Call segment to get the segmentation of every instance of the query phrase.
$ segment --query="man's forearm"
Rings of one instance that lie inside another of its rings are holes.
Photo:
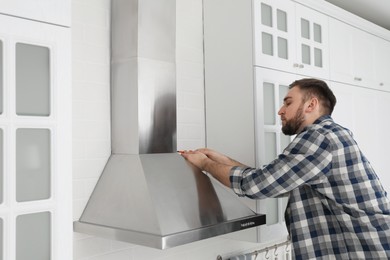
[[[203,170],[209,173],[215,178],[219,181],[226,186],[230,188],[231,185],[230,180],[230,173],[232,166],[230,166],[216,162],[208,158],[207,158],[203,166]]]

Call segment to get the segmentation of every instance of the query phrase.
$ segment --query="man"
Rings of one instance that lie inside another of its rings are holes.
[[[358,147],[349,130],[335,123],[331,117],[336,102],[336,98],[325,82],[315,79],[302,79],[292,83],[278,114],[281,118],[283,133],[287,135],[297,135],[284,151],[273,161],[261,169],[251,168],[209,149],[201,149],[181,152],[182,156],[202,170],[208,172],[225,185],[232,188],[239,196],[246,196],[256,199],[289,195],[289,200],[285,215],[287,227],[292,241],[294,259],[390,259],[390,201],[371,165]]]

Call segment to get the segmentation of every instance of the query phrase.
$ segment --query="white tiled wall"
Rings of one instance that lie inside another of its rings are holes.
[[[109,47],[109,0],[73,0],[72,7],[73,55],[73,184],[74,220],[78,220],[110,154],[110,124]],[[191,149],[205,146],[203,59],[202,22],[202,0],[181,0],[176,2],[177,8],[177,83],[178,149]],[[74,260],[129,260],[146,259],[150,260],[209,259],[216,259],[217,255],[226,255],[244,252],[259,245],[232,240],[225,237],[213,238],[163,251],[149,248],[90,236],[84,234],[74,233]]]

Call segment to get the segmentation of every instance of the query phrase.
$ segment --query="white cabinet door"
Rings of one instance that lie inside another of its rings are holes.
[[[280,0],[254,0],[254,23],[254,43],[255,65],[265,67],[287,71],[293,70],[293,65],[295,58],[295,19],[294,15],[295,9],[295,5],[292,1]]]
[[[340,21],[330,18],[329,23],[329,41],[330,63],[330,79],[334,81],[345,82],[353,82],[353,66],[352,68],[353,55],[354,55],[350,46],[353,41],[352,35],[349,31],[350,29],[354,30],[350,26]]]
[[[374,56],[375,64],[375,83],[379,90],[382,90],[390,92],[390,72],[389,74],[390,68],[390,42],[382,39],[381,38],[377,38],[375,44],[375,58]]]
[[[318,12],[296,3],[296,14],[295,12],[296,20],[296,59],[294,65],[298,69],[296,73],[309,76],[318,77],[324,79],[329,79],[328,44],[328,16],[321,14]]]
[[[353,80],[358,82],[358,85],[362,85],[371,88],[375,88],[374,71],[375,66],[375,62],[374,58],[376,37],[366,32],[362,31],[358,29],[356,31],[355,28],[352,32],[352,41],[350,47],[353,53],[352,58],[353,58],[352,63],[353,73]]]
[[[254,0],[254,40],[255,65],[275,69],[307,76],[319,77],[327,79],[329,75],[328,52],[328,17],[318,12],[301,5],[288,0]]]
[[[388,150],[390,146],[390,139],[388,131],[390,128],[390,122],[384,114],[387,114],[388,111],[390,111],[390,92],[380,92],[380,91],[376,94],[377,96],[376,102],[377,100],[376,112],[377,116],[375,124],[376,134],[375,138],[379,141],[378,142],[375,147],[376,156],[371,158],[371,157],[368,158],[371,162],[386,191],[390,194],[390,176],[388,173],[388,157],[389,153]],[[374,128],[371,125],[370,128]]]
[[[362,151],[372,165],[387,192],[390,192],[390,178],[388,174],[388,147],[390,147],[390,139],[388,135],[388,131],[390,124],[385,115],[386,111],[390,111],[390,93],[382,91],[354,86],[347,84],[332,82],[331,87],[337,99],[337,103],[332,117],[336,122],[349,129],[353,132],[354,137]]]
[[[261,167],[275,159],[291,141],[291,137],[284,135],[281,131],[281,124],[280,119],[277,113],[283,102],[283,100],[288,91],[288,86],[296,79],[296,75],[289,73],[285,73],[273,70],[260,68],[255,69],[256,82],[255,91],[256,99],[255,104],[256,118],[255,122],[256,142],[256,161],[257,167]],[[284,214],[288,197],[284,198],[271,198],[258,201],[259,212],[266,214],[267,219],[267,223],[259,228],[259,236],[260,242],[269,242],[275,240],[285,239],[287,235],[287,230],[285,225]]]
[[[375,61],[374,57],[375,49],[376,37],[363,31],[338,20],[330,18],[329,25],[329,37],[330,41],[329,45],[330,69],[330,79],[334,81],[342,82],[350,84],[372,88],[376,88],[377,84],[375,84],[374,75]]]
[[[71,0],[0,0],[0,13],[28,19],[40,21],[64,26],[71,26]]]
[[[0,250],[0,259],[16,259],[65,260],[72,259],[72,191],[71,116],[71,56],[70,41],[71,33],[69,28],[14,17],[7,15],[0,15],[0,59],[2,99],[0,118],[0,157],[0,186]]]

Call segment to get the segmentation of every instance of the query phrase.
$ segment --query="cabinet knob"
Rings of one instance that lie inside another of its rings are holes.
[[[362,81],[362,78],[358,77],[354,77],[354,80],[357,81]]]
[[[380,85],[378,86],[384,86],[384,83],[382,82],[378,84]]]

